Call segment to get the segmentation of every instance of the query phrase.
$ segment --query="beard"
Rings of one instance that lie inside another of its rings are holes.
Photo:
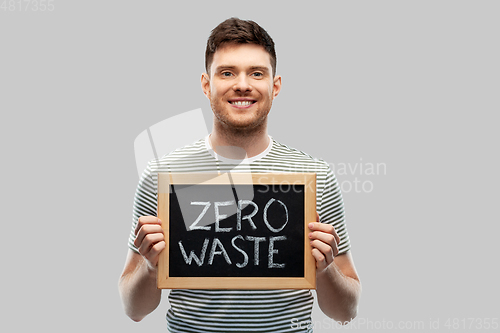
[[[251,111],[247,110],[239,112],[232,109],[231,105],[227,102],[218,100],[210,103],[214,116],[214,126],[218,126],[226,132],[234,135],[243,136],[248,136],[266,129],[267,125],[267,118],[272,105],[272,99],[263,105],[259,105],[256,109]]]

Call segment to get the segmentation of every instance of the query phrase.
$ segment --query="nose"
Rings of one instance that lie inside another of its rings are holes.
[[[245,75],[239,75],[236,79],[236,81],[233,87],[233,90],[236,91],[243,92],[247,92],[252,90],[252,87],[249,81],[249,78]]]

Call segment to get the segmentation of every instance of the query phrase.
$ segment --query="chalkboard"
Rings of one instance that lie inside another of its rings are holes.
[[[296,289],[315,288],[315,265],[308,238],[307,222],[316,221],[316,175],[312,173],[256,173],[228,173],[222,174],[200,173],[158,173],[158,216],[161,220],[167,246],[160,256],[158,275],[158,288],[175,289]]]

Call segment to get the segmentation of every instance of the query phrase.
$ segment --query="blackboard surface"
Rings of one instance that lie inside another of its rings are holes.
[[[235,191],[227,191],[227,185],[171,185],[170,202],[170,221],[169,244],[170,252],[169,277],[192,277],[197,276],[224,277],[304,277],[304,185],[297,185],[287,188],[277,186],[253,185],[234,185]],[[254,193],[253,199],[251,196],[238,197],[237,193]],[[220,215],[216,224],[216,214]]]
[[[188,173],[158,173],[158,216],[161,220],[167,246],[160,256],[158,267],[158,288],[177,289],[292,289],[315,288],[315,262],[311,252],[307,224],[316,219],[316,175],[310,173],[256,174],[240,173],[226,174]]]

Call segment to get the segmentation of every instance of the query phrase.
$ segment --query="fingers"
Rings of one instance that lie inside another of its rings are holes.
[[[136,240],[135,238],[134,245],[139,249],[143,244],[144,243],[148,243],[149,246],[151,246],[154,239],[152,239],[152,235],[156,235],[161,234],[162,238],[163,236],[163,230],[161,226],[156,224],[146,224],[140,228],[138,233],[136,235]]]
[[[139,218],[135,231],[136,237],[134,244],[138,249],[139,253],[153,265],[151,266],[156,266],[161,252],[166,246],[164,235],[160,220],[156,217],[150,216],[144,216]]]
[[[161,222],[159,218],[152,216],[141,216],[140,218],[139,216],[138,222],[135,229],[135,235],[137,235],[142,226],[152,224],[157,224],[161,226]]]
[[[311,241],[312,246],[317,248],[325,254],[331,251],[334,256],[338,254],[338,241],[333,234],[320,231],[315,231],[308,234]]]
[[[165,249],[166,245],[165,241],[160,241],[152,246],[143,256],[150,262],[153,267],[156,267],[158,263],[159,259],[159,254]]]
[[[325,257],[322,252],[315,248],[312,249],[312,254],[316,262],[316,266],[319,271],[321,271],[325,269],[328,265],[327,261]]]
[[[314,233],[315,231],[322,232],[333,235],[334,239],[337,244],[340,243],[340,238],[336,232],[333,226],[329,224],[317,222],[316,223],[312,222],[310,223],[309,224],[309,229]]]
[[[155,245],[160,242],[164,241],[164,237],[162,233],[158,232],[151,232],[153,233],[149,233],[144,236],[142,242],[139,243],[138,249],[141,254],[145,254]]]
[[[319,215],[317,214],[316,218],[317,222],[313,222],[309,223],[309,228],[311,231],[309,234],[312,248],[312,254],[316,261],[317,267],[319,270],[326,268],[329,264],[333,262],[334,258],[339,252],[338,245],[340,242],[340,238],[337,234],[333,226],[329,224],[319,222]]]

